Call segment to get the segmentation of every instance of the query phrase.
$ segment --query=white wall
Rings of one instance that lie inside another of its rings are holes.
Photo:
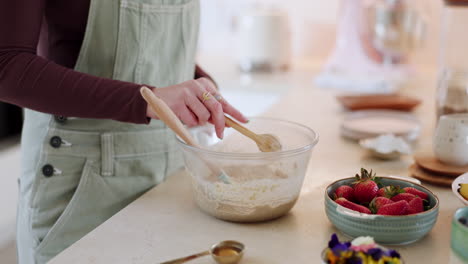
[[[314,56],[314,51],[321,50],[330,45],[324,43],[332,43],[334,38],[334,28],[339,0],[316,1],[314,0],[291,0],[287,1],[273,0],[201,0],[202,4],[202,11],[200,43],[200,50],[204,53],[225,53],[227,49],[235,50],[235,17],[244,10],[256,4],[281,8],[288,12],[290,17],[292,36],[293,54],[297,56]]]
[[[235,54],[235,31],[232,26],[233,21],[237,14],[246,8],[256,3],[264,5],[269,5],[281,8],[287,11],[291,21],[292,29],[292,46],[293,56],[311,59],[322,58],[326,56],[333,47],[335,35],[335,28],[339,11],[340,1],[351,1],[348,0],[234,0],[201,0],[202,6],[202,11],[200,43],[200,50],[202,53],[221,54]],[[428,36],[424,47],[414,55],[414,59],[419,62],[428,63],[433,63],[437,60],[439,22],[440,20],[441,0],[410,0],[410,3],[418,2],[418,4],[423,5],[427,15],[428,27]]]

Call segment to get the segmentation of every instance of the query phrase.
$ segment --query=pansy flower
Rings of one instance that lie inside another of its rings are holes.
[[[351,244],[349,243],[351,242],[340,243],[340,242],[336,234],[333,234],[330,241],[329,242],[329,247],[336,256],[340,256],[342,252],[344,252],[348,251]]]
[[[325,250],[324,259],[326,263],[335,264],[401,264],[401,257],[399,253],[394,250],[388,250],[376,244],[372,237],[360,237],[355,239],[351,242],[340,242],[336,234],[333,234],[328,244],[329,247]]]

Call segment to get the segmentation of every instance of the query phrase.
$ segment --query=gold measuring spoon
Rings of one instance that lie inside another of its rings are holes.
[[[282,150],[282,145],[277,137],[271,134],[257,134],[233,120],[229,117],[225,116],[225,120],[226,124],[233,128],[242,134],[251,139],[256,143],[261,152],[274,152]]]
[[[219,264],[235,264],[239,262],[243,255],[244,249],[245,248],[243,244],[239,242],[231,240],[226,240],[228,241],[223,241],[216,244],[212,246],[210,250],[209,250],[188,256],[181,258],[165,262],[159,264],[181,264],[194,259],[202,256],[211,255],[215,261]]]

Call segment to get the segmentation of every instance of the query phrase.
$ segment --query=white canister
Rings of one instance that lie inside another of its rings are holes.
[[[290,57],[290,33],[288,17],[285,12],[277,9],[254,9],[244,13],[239,16],[237,21],[238,59],[238,63],[242,71],[248,72],[255,71],[272,71],[280,69],[287,69]]]
[[[445,163],[457,166],[463,166],[468,165],[468,114],[452,114],[448,115],[444,115],[440,117],[435,133],[433,145],[435,156],[441,161]]]

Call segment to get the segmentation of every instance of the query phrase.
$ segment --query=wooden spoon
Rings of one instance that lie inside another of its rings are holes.
[[[277,137],[271,134],[257,134],[236,122],[229,117],[225,116],[225,120],[226,124],[233,128],[242,134],[251,139],[256,143],[261,152],[272,152],[281,151],[282,147],[281,143]]]
[[[161,121],[162,121],[170,128],[181,138],[189,145],[196,147],[201,148],[192,137],[188,131],[179,119],[175,114],[163,100],[158,97],[148,88],[143,86],[140,90],[141,94],[145,100],[156,114]]]
[[[196,142],[177,116],[175,114],[163,100],[158,97],[148,88],[143,86],[140,90],[141,95],[156,114],[161,121],[162,121],[181,138],[189,145],[194,147],[201,148]],[[222,169],[208,161],[204,161],[207,166],[211,171],[217,175],[219,179],[226,183],[230,183],[229,177]]]

